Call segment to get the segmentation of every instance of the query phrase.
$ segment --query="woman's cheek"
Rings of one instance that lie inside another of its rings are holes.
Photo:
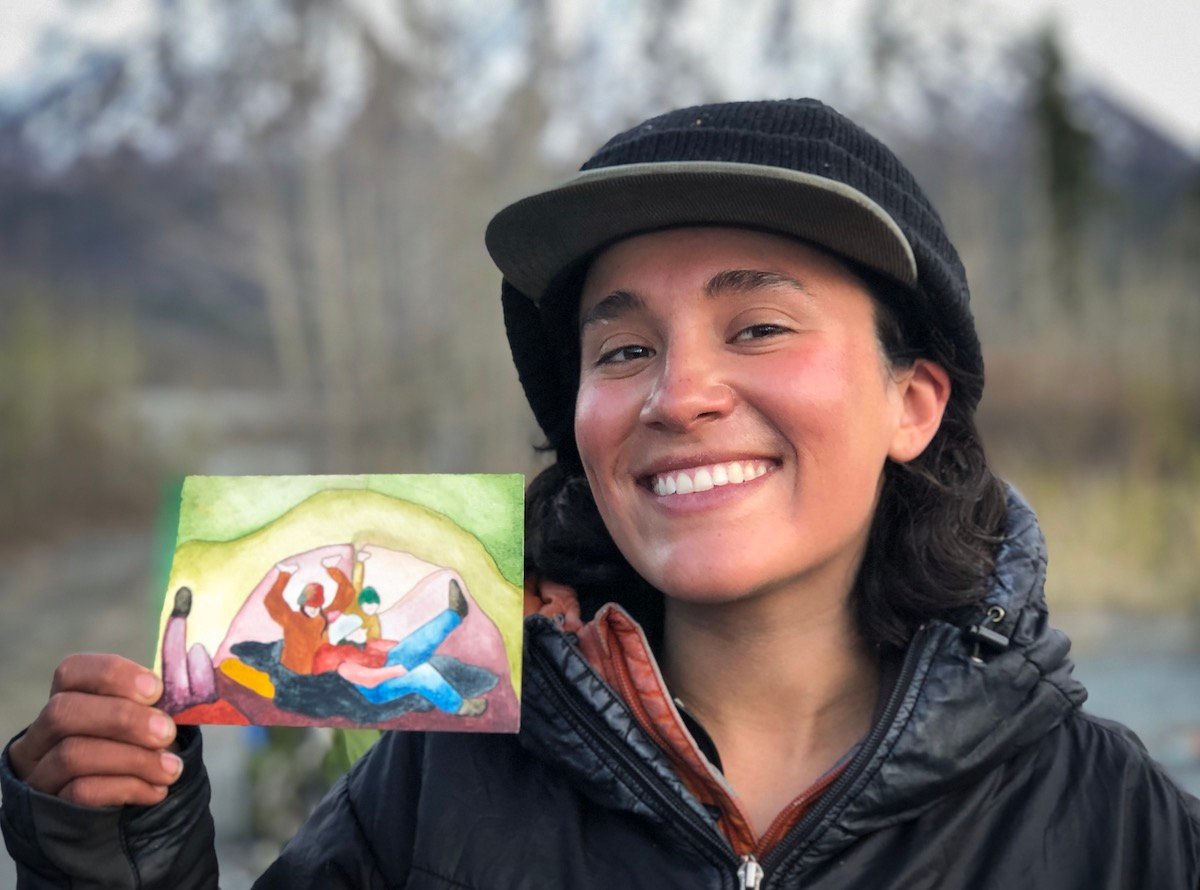
[[[636,423],[639,409],[635,396],[625,380],[582,382],[576,401],[575,420],[575,434],[577,446],[585,465],[602,466],[609,464],[616,456],[616,448],[626,437]]]

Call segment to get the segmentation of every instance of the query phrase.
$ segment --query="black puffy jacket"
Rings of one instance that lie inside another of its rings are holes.
[[[804,819],[761,861],[763,888],[956,888],[1200,890],[1200,803],[1171,784],[1128,729],[1080,712],[1085,690],[1071,676],[1067,639],[1048,627],[1042,589],[1045,560],[1041,534],[1029,509],[1014,499],[982,634],[934,621],[916,634],[872,730],[851,763]],[[257,886],[267,888],[736,888],[756,871],[738,860],[707,811],[693,798],[617,696],[590,668],[574,644],[547,619],[528,619],[522,728],[519,736],[390,733],[338,783]],[[192,887],[216,885],[216,867],[198,739],[184,752],[188,770],[165,803],[151,809],[85,810],[30,791],[2,764],[4,834],[28,886]]]

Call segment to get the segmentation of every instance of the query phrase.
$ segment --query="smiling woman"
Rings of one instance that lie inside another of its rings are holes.
[[[338,784],[260,882],[260,887],[781,887],[1188,888],[1200,887],[1200,803],[1174,787],[1127,729],[1083,713],[1065,637],[1049,627],[1043,591],[1045,548],[1030,508],[991,474],[972,422],[984,375],[964,271],[934,209],[889,149],[820,102],[801,100],[703,106],[667,113],[613,138],[571,182],[508,206],[490,224],[486,242],[502,273],[506,328],[522,384],[557,460],[529,486],[526,521],[526,638],[521,737],[390,733]],[[108,656],[77,656],[60,667],[54,700],[11,747],[2,765],[5,834],[25,873],[60,883],[103,873],[112,886],[213,885],[216,878],[198,736],[180,733],[178,760],[157,759],[175,731],[150,707],[144,672]],[[112,814],[71,804],[155,804]]]
[[[950,391],[946,371],[923,358],[904,370],[890,367],[877,342],[872,299],[864,285],[840,263],[803,244],[777,235],[720,228],[681,228],[630,238],[604,251],[591,266],[581,295],[582,333],[580,381],[575,414],[575,436],[581,463],[605,526],[632,567],[672,603],[691,601],[717,602],[773,595],[791,603],[841,602],[863,556],[886,459],[907,462],[922,452],[936,431]],[[585,317],[613,294],[635,291],[639,297],[598,322]],[[731,464],[739,485],[716,485]]]
[[[603,252],[589,265],[585,283],[572,281],[547,299],[546,325],[563,342],[576,322],[561,306],[577,306],[582,347],[564,352],[577,397],[573,434],[558,446],[559,463],[531,486],[530,562],[580,589],[589,612],[611,598],[630,608],[657,641],[665,599],[637,583],[655,577],[629,553],[639,550],[667,556],[642,540],[646,527],[610,542],[638,513],[604,509],[608,491],[594,475],[582,486],[580,455],[597,432],[616,432],[597,412],[617,412],[625,397],[631,447],[685,453],[653,458],[663,465],[633,467],[640,487],[663,498],[653,516],[676,516],[732,499],[733,492],[698,493],[754,479],[783,466],[782,450],[791,447],[794,493],[819,510],[820,521],[787,525],[778,505],[755,505],[744,519],[722,516],[715,527],[746,529],[756,553],[800,535],[810,551],[829,518],[854,516],[863,539],[842,574],[854,578],[852,604],[862,637],[872,646],[902,648],[918,625],[932,618],[959,619],[979,599],[1003,530],[1005,491],[988,467],[974,427],[971,396],[982,376],[956,363],[954,345],[930,334],[893,281],[794,239],[746,229],[693,226],[633,237]],[[714,562],[734,573],[692,528],[688,539],[701,558],[687,561],[698,584],[718,582]],[[887,443],[868,435],[871,424],[896,424]],[[793,446],[778,441],[783,432],[806,422],[818,428],[796,433]],[[794,477],[802,457],[816,465],[802,487]],[[572,492],[584,492],[579,504],[567,510],[549,505],[572,499]],[[646,282],[646,295],[620,284],[622,277]],[[689,346],[688,332],[714,348],[709,354]],[[690,404],[714,396],[737,404]],[[748,533],[756,517],[771,533]],[[733,421],[709,424],[736,408]],[[727,587],[726,594],[747,584],[747,576]],[[879,401],[900,399],[890,414]],[[604,523],[588,520],[599,504]],[[694,370],[682,365],[694,357],[703,365]],[[674,346],[659,341],[670,333]]]

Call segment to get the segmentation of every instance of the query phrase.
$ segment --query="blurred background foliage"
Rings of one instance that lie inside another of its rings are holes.
[[[970,270],[990,374],[981,417],[995,461],[1034,496],[1057,543],[1079,535],[1113,567],[1059,546],[1054,566],[1072,579],[1062,596],[1151,597],[1134,579],[1169,565],[1171,601],[1200,597],[1191,557],[1200,539],[1192,496],[1200,490],[1200,299],[1200,166],[1194,157],[1099,88],[1074,78],[1052,26],[1028,33],[980,27],[999,11],[980,0],[951,5],[929,0],[871,0],[852,35],[831,33],[813,7],[792,1],[571,4],[557,0],[508,0],[496,3],[159,0],[151,28],[125,44],[55,50],[76,61],[6,102],[0,130],[0,527],[5,543],[57,535],[79,522],[145,522],[164,473],[531,470],[537,433],[523,405],[501,333],[496,280],[480,238],[489,215],[509,199],[561,178],[605,136],[655,110],[685,103],[760,95],[820,94],[882,134],[915,170],[941,210]]]
[[[3,101],[0,130],[0,551],[58,563],[58,575],[33,568],[0,590],[0,616],[21,616],[40,585],[82,585],[128,606],[151,584],[139,556],[120,563],[119,547],[142,554],[165,480],[182,473],[536,472],[538,432],[524,404],[502,333],[497,276],[481,244],[486,220],[507,201],[563,178],[606,137],[656,111],[698,101],[815,94],[847,112],[892,144],[934,198],[969,270],[989,374],[980,420],[994,463],[1033,500],[1050,538],[1052,604],[1181,611],[1200,601],[1200,161],[1130,107],[1073,72],[1054,27],[1000,29],[1003,8],[986,0],[865,0],[855,21],[833,28],[822,6],[797,0],[619,2],[410,0],[155,0],[149,26],[125,42],[93,47],[65,33],[47,39],[46,73]],[[85,638],[82,632],[11,654],[42,671]],[[128,622],[103,643],[144,655],[143,622]]]

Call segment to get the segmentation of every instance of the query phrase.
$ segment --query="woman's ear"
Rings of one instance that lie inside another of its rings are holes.
[[[891,459],[899,463],[906,463],[918,457],[926,448],[938,430],[951,392],[951,384],[947,372],[939,365],[927,359],[917,359],[911,368],[907,369],[896,383],[900,388],[902,414],[888,453]]]

